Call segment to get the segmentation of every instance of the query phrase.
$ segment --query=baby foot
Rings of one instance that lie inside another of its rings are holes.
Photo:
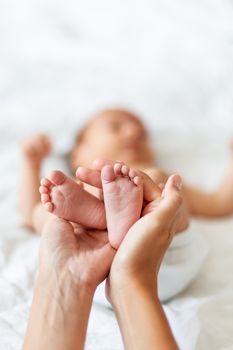
[[[115,161],[98,158],[93,162],[94,169],[90,169],[83,167],[78,167],[76,174],[77,179],[92,186],[99,188],[102,188],[101,173],[104,166],[114,166],[114,164],[118,163],[122,165],[126,165],[121,161]],[[144,198],[145,202],[150,202],[161,197],[161,188],[157,185],[154,182],[146,172],[143,172],[137,169],[137,174],[142,178],[143,182],[143,186]]]
[[[143,183],[142,179],[135,170],[130,170],[127,166],[117,163],[113,166],[104,166],[101,173],[104,199],[106,212],[108,233],[109,241],[113,248],[118,249],[121,243],[131,226],[140,218],[143,200]]]
[[[77,183],[60,171],[53,171],[48,177],[41,180],[41,185],[39,190],[41,194],[41,200],[47,211],[54,214],[59,217],[69,221],[83,225],[91,228],[102,229],[106,228],[105,208],[103,202],[102,202],[79,186]]]
[[[45,157],[50,153],[52,145],[51,139],[46,135],[40,134],[42,135],[39,135],[33,136],[24,140],[21,144],[22,151],[25,158],[29,161],[33,163],[40,164]]]
[[[165,184],[157,184],[152,180],[155,174],[157,178],[159,172],[161,173],[160,176],[164,176],[164,174],[159,171],[155,169],[150,168],[145,170],[144,172],[137,170],[138,175],[142,178],[143,182],[143,192],[144,202],[143,215],[150,212],[158,204],[157,201],[161,198],[161,194],[165,185]],[[106,165],[113,165],[113,161],[104,159],[98,158],[93,163],[94,170],[83,168],[78,169],[78,175],[80,175],[80,180],[85,181],[87,180],[90,184],[94,183],[94,186],[100,187],[98,180],[98,172]],[[185,231],[189,226],[189,217],[188,206],[184,197],[181,207],[177,228],[177,233]],[[232,143],[232,151],[233,149],[233,141]],[[124,165],[123,161],[120,163]]]

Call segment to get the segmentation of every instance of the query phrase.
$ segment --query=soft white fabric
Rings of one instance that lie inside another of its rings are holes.
[[[160,299],[163,303],[185,289],[198,274],[206,259],[208,252],[208,247],[207,243],[203,238],[200,233],[194,232],[190,229],[186,232],[176,236],[173,240],[165,256],[159,272],[158,283],[158,290]]]
[[[160,270],[158,280],[158,290],[159,298],[163,303],[174,297],[188,286],[197,276],[204,263],[208,253],[208,246],[207,242],[202,235],[196,232],[192,232],[192,228],[189,228],[186,232],[175,236],[164,257]],[[103,305],[108,306],[109,304],[104,297],[104,290],[105,282],[96,290],[95,301]]]
[[[47,0],[1,0],[0,7],[0,187],[0,350],[17,350],[21,348],[36,269],[39,239],[20,227],[20,219],[17,201],[17,184],[20,166],[20,159],[17,143],[24,136],[33,132],[44,131],[50,132],[56,141],[53,157],[45,165],[44,171],[61,166],[60,154],[69,150],[74,133],[89,113],[101,107],[116,105],[128,107],[142,114],[150,129],[160,167],[168,171],[181,173],[186,181],[205,189],[212,189],[222,177],[227,161],[227,143],[233,132],[233,106],[232,102],[233,84],[233,8],[231,0],[179,0],[175,1],[153,0],[86,1],[70,0],[66,2]],[[165,304],[165,310],[176,338],[182,350],[233,350],[233,273],[233,219],[219,220],[193,220],[192,231],[204,236],[210,247],[210,252],[194,282],[174,299]],[[111,310],[96,303],[91,315],[86,348],[97,350],[118,350],[123,348],[116,320]]]

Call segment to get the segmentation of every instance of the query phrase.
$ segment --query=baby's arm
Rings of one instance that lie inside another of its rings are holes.
[[[24,140],[22,143],[22,158],[23,160],[22,165],[20,185],[20,207],[23,219],[23,224],[31,229],[35,230],[41,226],[40,224],[41,220],[44,221],[43,216],[47,215],[41,207],[40,202],[39,185],[40,187],[40,175],[42,163],[44,159],[49,153],[51,149],[51,141],[49,137],[45,135],[36,135]]]
[[[188,206],[189,210],[192,215],[208,217],[225,217],[233,215],[233,143],[231,140],[230,149],[231,153],[230,160],[226,173],[222,180],[215,190],[211,192],[207,192],[190,186],[184,186],[184,193]]]
[[[225,217],[229,216],[233,214],[233,171],[231,177],[226,177],[214,192],[205,192],[196,188],[186,185],[184,188],[184,192],[190,213],[195,216],[199,216],[211,218]]]
[[[209,218],[221,217],[225,217],[233,214],[233,158],[229,165],[225,176],[217,188],[212,191],[208,192],[186,184],[184,184],[182,192],[184,201],[183,206],[186,207],[186,214],[190,214],[194,216],[211,217]],[[164,173],[160,170],[156,168],[146,169],[145,171],[153,180],[157,184],[166,182],[168,175]]]

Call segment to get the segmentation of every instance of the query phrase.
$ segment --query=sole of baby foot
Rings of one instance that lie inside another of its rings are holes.
[[[47,211],[54,214],[59,217],[69,221],[83,225],[91,228],[102,229],[106,228],[106,220],[104,204],[97,198],[86,191],[73,180],[60,171],[53,171],[48,177],[41,180],[41,185],[39,190],[41,194],[41,201]]]
[[[101,175],[107,222],[108,233],[109,241],[113,248],[118,249],[122,241],[130,228],[140,217],[142,209],[143,199],[143,183],[142,178],[138,175],[137,171],[129,169],[126,165],[117,163],[113,166],[104,166],[102,170]]]

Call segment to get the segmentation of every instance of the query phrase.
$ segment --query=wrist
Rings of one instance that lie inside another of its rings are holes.
[[[112,305],[120,327],[126,349],[171,349],[178,350],[161,304],[158,297],[157,292],[155,292],[156,288],[148,285],[139,284],[131,281],[131,282],[117,293],[113,302]]]
[[[49,280],[39,273],[35,286],[34,294],[27,331],[24,344],[24,350],[47,350],[54,349],[61,350],[66,349],[75,350],[84,348],[85,338],[90,311],[94,293],[89,287],[82,284],[78,285],[72,281],[68,275],[63,275],[62,279],[60,275],[56,281],[53,276]]]
[[[43,161],[43,159],[33,157],[29,155],[23,153],[22,156],[22,158],[24,166],[31,168],[33,168],[35,170],[39,170],[41,167],[41,165]]]
[[[138,295],[143,295],[152,296],[154,299],[159,300],[158,296],[157,281],[157,277],[154,273],[154,278],[151,278],[151,275],[147,276],[148,275],[141,276],[130,274],[123,274],[120,276],[116,276],[119,278],[112,278],[111,280],[111,276],[109,276],[108,285],[108,298],[110,303],[112,304],[113,308],[125,301],[131,298],[135,293]]]
[[[35,291],[40,291],[45,293],[48,298],[63,298],[70,301],[73,296],[76,300],[78,296],[82,291],[82,295],[92,299],[95,292],[96,287],[78,279],[73,276],[69,271],[65,270],[60,270],[58,274],[56,271],[50,271],[47,273],[39,271],[39,273],[35,285]]]

